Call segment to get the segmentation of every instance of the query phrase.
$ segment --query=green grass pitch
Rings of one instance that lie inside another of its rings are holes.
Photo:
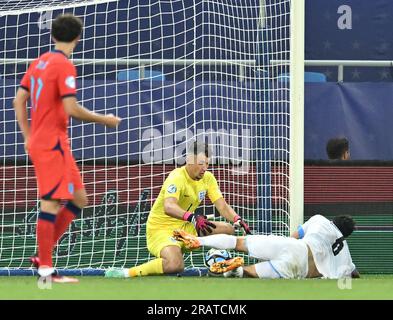
[[[338,281],[317,279],[291,280],[232,279],[201,277],[147,277],[131,279],[107,279],[103,277],[80,277],[80,284],[53,284],[52,289],[38,289],[36,277],[0,277],[0,299],[95,299],[103,299],[108,300],[112,299],[175,300],[195,300],[200,299],[215,300],[248,299],[252,300],[275,299],[387,299],[393,299],[393,275],[375,276],[368,275],[361,278],[352,280],[350,289],[340,289]]]

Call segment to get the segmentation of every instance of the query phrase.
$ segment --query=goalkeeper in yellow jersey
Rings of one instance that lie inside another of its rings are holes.
[[[207,195],[222,217],[240,227],[244,229],[245,233],[250,234],[250,228],[224,199],[213,174],[207,171],[209,163],[210,148],[206,143],[194,142],[190,147],[187,157],[185,166],[173,170],[166,179],[148,217],[146,231],[148,251],[157,258],[133,268],[113,268],[106,270],[105,277],[130,277],[178,273],[184,271],[183,253],[185,249],[184,243],[177,241],[173,238],[173,230],[181,229],[194,235],[225,234],[234,234],[234,228],[231,224],[223,222],[211,222],[203,215],[194,212]]]

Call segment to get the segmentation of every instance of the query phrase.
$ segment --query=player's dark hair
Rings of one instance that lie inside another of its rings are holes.
[[[338,228],[345,238],[346,238],[353,233],[352,232],[356,229],[356,223],[351,216],[347,215],[338,215],[340,216],[335,216],[332,221],[335,225]]]
[[[64,14],[56,17],[52,24],[51,34],[54,39],[61,42],[71,42],[75,40],[82,32],[83,24],[81,20],[77,17],[71,14]]]
[[[328,142],[326,146],[326,149],[329,159],[333,160],[337,159],[341,159],[345,152],[349,150],[349,141],[345,138],[333,138],[328,141]]]
[[[210,157],[212,155],[212,151],[210,147],[207,143],[195,141],[190,145],[188,152],[189,150],[189,154],[197,155],[201,153],[204,153],[206,157]]]

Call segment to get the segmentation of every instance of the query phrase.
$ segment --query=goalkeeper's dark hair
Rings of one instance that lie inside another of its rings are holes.
[[[345,238],[346,238],[353,233],[352,232],[356,229],[356,223],[351,216],[347,215],[338,215],[340,216],[335,216],[332,221],[335,225],[338,228]]]
[[[345,138],[332,138],[327,142],[326,149],[329,159],[333,160],[337,159],[337,160],[341,159],[345,152],[349,150],[349,141]]]
[[[188,149],[189,154],[197,155],[201,153],[204,153],[207,158],[211,157],[212,153],[212,151],[210,147],[207,143],[195,141],[189,146],[189,151]]]
[[[83,27],[82,20],[77,17],[71,14],[61,14],[56,17],[52,24],[51,34],[53,38],[60,42],[64,42],[68,43],[73,41],[81,35]]]

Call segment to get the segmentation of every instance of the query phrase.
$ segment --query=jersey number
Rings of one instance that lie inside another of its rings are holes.
[[[37,81],[37,88],[34,87],[36,85],[34,77],[31,76],[30,80],[31,84],[31,106],[34,111],[37,109],[37,105],[39,97],[41,93],[43,87],[43,83],[41,78],[38,78]],[[36,90],[35,92],[35,88]]]
[[[342,237],[337,239],[336,239],[335,243],[332,245],[332,249],[334,256],[337,256],[342,249],[343,249],[344,245],[343,240],[344,242],[344,237]]]

